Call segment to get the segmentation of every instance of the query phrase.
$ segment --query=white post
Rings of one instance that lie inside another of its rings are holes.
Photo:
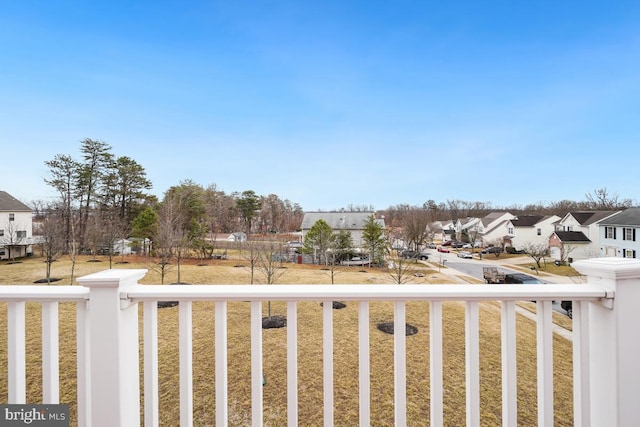
[[[90,362],[91,423],[92,427],[111,426],[140,426],[139,350],[138,335],[138,304],[127,305],[127,301],[121,301],[120,295],[125,287],[136,284],[146,273],[147,269],[114,269],[100,272],[79,278],[77,282],[90,289],[89,312],[89,352]]]
[[[589,425],[596,426],[610,425],[621,426],[637,425],[640,415],[640,406],[637,399],[640,394],[640,341],[638,337],[638,324],[640,309],[640,260],[609,257],[577,261],[572,264],[575,269],[586,276],[589,284],[602,286],[614,295],[613,306],[605,303],[592,303],[589,312],[589,338],[590,346],[589,359],[591,417]]]

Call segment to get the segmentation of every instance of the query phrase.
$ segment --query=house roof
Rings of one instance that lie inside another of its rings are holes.
[[[4,191],[0,191],[0,211],[25,212],[30,212],[33,210],[23,203],[16,199],[8,193]]]
[[[494,221],[509,213],[510,212],[503,211],[505,212],[495,211],[490,213],[482,218],[481,219],[482,224],[486,227],[487,226]]]
[[[509,221],[515,226],[513,227],[520,227],[533,226],[538,223],[546,217],[542,215],[521,215]]]
[[[588,226],[616,213],[616,211],[580,211],[576,212],[572,212],[568,213],[581,225],[584,226]]]
[[[635,226],[640,226],[640,208],[629,208],[600,222],[600,225],[604,225],[617,226],[617,225],[624,226],[628,225]]]
[[[307,212],[304,216],[301,227],[303,229],[310,229],[319,219],[323,219],[333,230],[363,230],[369,217],[375,213],[371,212]],[[376,219],[376,222],[380,225],[384,227],[384,219]]]
[[[587,243],[592,241],[582,232],[580,231],[556,231],[554,234],[558,237],[560,241],[564,242]]]

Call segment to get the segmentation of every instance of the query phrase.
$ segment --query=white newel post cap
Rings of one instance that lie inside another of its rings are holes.
[[[132,284],[137,284],[139,280],[143,278],[149,270],[145,269],[111,269],[98,272],[78,278],[77,282],[83,286],[90,288],[110,288],[123,287]]]

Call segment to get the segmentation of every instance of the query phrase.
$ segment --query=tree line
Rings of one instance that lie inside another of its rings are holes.
[[[53,260],[58,253],[104,253],[112,257],[113,242],[130,236],[154,242],[155,255],[161,258],[170,255],[177,258],[195,253],[203,257],[210,256],[213,250],[212,236],[242,231],[247,234],[269,234],[290,233],[299,230],[304,213],[300,205],[273,194],[262,196],[251,190],[226,193],[214,184],[205,187],[190,180],[183,181],[167,190],[161,200],[151,194],[152,184],[148,179],[144,167],[131,157],[114,155],[111,145],[99,140],[85,139],[80,142],[79,158],[66,154],[59,154],[45,163],[49,172],[44,182],[57,191],[58,198],[51,203],[34,202],[33,207],[36,214],[36,233],[40,234],[44,253],[50,253]],[[388,234],[404,240],[408,247],[417,247],[430,238],[428,225],[434,221],[472,217],[482,217],[495,210],[508,211],[516,215],[527,214],[555,214],[562,216],[568,212],[582,210],[614,210],[632,206],[631,200],[621,198],[605,189],[599,189],[587,195],[584,201],[564,200],[547,204],[512,205],[505,207],[494,206],[488,202],[471,202],[453,199],[438,203],[430,198],[421,207],[404,204],[389,207],[376,213],[385,218]],[[348,205],[346,211],[373,211],[373,206],[360,206]],[[348,246],[346,236],[339,236],[343,246]]]
[[[212,242],[216,235],[237,232],[275,234],[298,230],[302,221],[303,211],[299,205],[272,194],[261,196],[250,190],[227,194],[214,184],[204,187],[190,180],[183,181],[167,190],[161,200],[150,193],[152,185],[143,166],[129,156],[115,156],[110,145],[100,140],[85,139],[80,142],[79,158],[66,154],[58,154],[46,162],[48,174],[44,181],[55,190],[59,197],[48,203],[36,201],[31,204],[35,214],[35,234],[39,235],[43,254],[51,263],[61,254],[102,253],[111,257],[115,255],[112,244],[120,239],[134,237],[154,241],[154,255],[162,257],[170,252],[172,257],[180,257],[195,252],[202,254],[212,253]]]

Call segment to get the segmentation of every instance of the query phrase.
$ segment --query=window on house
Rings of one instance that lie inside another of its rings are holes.
[[[18,239],[25,238],[26,238],[26,231],[18,231],[16,232],[16,236]]]
[[[541,228],[537,228],[537,235],[540,236],[541,234]]]
[[[513,229],[513,227],[509,227],[508,229],[508,233],[510,234],[514,234]]]
[[[636,251],[634,250],[630,250],[626,249],[628,250],[624,250],[625,257],[628,258],[636,258]]]
[[[611,239],[615,239],[615,227],[610,226],[606,226],[608,227],[605,227],[605,238]]]
[[[15,219],[15,215],[14,213],[10,213],[9,216],[9,221],[14,221]]]
[[[0,229],[0,237],[3,237],[4,235],[4,230]]]
[[[568,226],[566,231],[573,231],[573,227],[572,226]]]
[[[623,240],[633,241],[637,240],[635,238],[635,229],[633,228],[623,228]]]

